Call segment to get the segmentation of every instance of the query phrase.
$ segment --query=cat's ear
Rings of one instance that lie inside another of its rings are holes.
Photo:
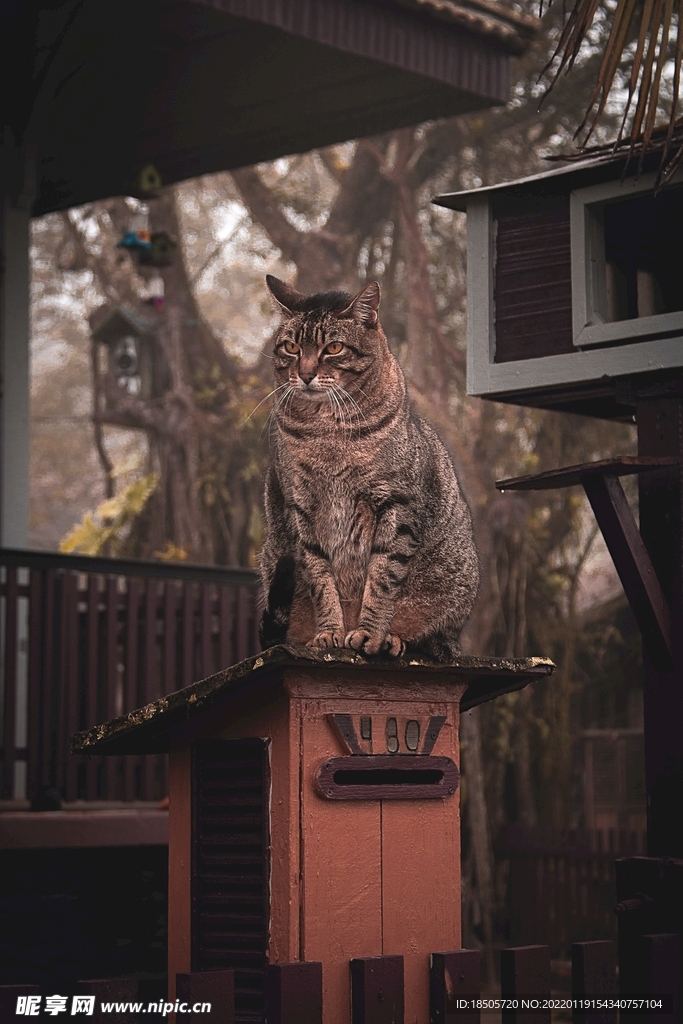
[[[266,284],[272,296],[275,300],[281,312],[288,318],[293,316],[299,303],[304,300],[305,296],[290,285],[282,281],[271,275],[266,275]]]
[[[361,325],[367,328],[376,328],[378,323],[378,310],[380,303],[380,288],[378,282],[374,281],[366,285],[355,297],[347,308],[337,315],[341,318],[352,318]]]

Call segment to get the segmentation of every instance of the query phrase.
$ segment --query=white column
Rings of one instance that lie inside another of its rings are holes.
[[[27,543],[29,504],[29,334],[29,293],[30,279],[29,254],[30,202],[24,198],[13,201],[6,188],[0,192],[0,376],[0,547],[25,548]]]

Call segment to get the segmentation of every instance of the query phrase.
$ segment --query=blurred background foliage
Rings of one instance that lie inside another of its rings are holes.
[[[381,319],[390,343],[405,370],[416,407],[435,425],[451,452],[473,514],[483,571],[482,593],[465,637],[466,650],[495,656],[549,655],[559,666],[551,682],[500,699],[463,716],[464,945],[494,942],[503,900],[495,876],[493,841],[507,822],[575,828],[584,824],[578,737],[586,726],[631,724],[639,703],[638,637],[601,538],[579,489],[499,494],[494,480],[635,451],[632,426],[483,402],[465,394],[466,257],[464,216],[430,205],[432,196],[543,171],[545,155],[573,151],[572,134],[590,93],[607,32],[600,11],[570,78],[562,78],[539,109],[539,76],[558,38],[563,6],[556,3],[544,16],[538,40],[516,66],[514,97],[508,106],[182,183],[149,202],[150,228],[168,233],[179,245],[174,265],[161,269],[166,301],[161,312],[146,303],[150,272],[117,246],[139,201],[120,197],[36,219],[33,228],[31,547],[53,549],[97,505],[105,532],[123,507],[127,518],[97,550],[129,557],[187,558],[192,562],[255,565],[262,540],[261,491],[268,450],[271,337],[276,320],[263,283],[268,271],[308,292],[341,286],[353,291],[374,278],[382,285]],[[91,342],[88,317],[103,304],[127,306],[153,324],[153,343],[170,372],[164,391],[149,399],[124,391],[101,367]],[[115,466],[136,464],[145,498],[133,516]],[[620,115],[608,105],[594,142],[613,138]]]

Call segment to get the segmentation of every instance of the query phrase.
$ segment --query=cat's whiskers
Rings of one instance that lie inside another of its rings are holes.
[[[344,389],[338,386],[336,389],[336,395],[337,399],[343,407],[348,416],[349,422],[349,438],[353,438],[354,426],[354,418],[357,425],[360,427],[358,415],[352,404],[349,403]]]
[[[338,404],[331,388],[327,387],[325,389],[329,404],[330,410],[335,427],[336,428],[338,421]]]
[[[361,429],[361,416],[367,427],[367,420],[362,409],[355,399],[337,382],[334,382],[335,391],[341,396],[345,404],[348,403],[352,415],[356,418],[359,434]]]
[[[344,410],[335,391],[334,386],[328,386],[327,391],[328,395],[339,413],[339,424],[342,430],[344,430],[346,426],[346,419],[344,414]],[[335,414],[335,421],[337,418]]]
[[[294,389],[292,387],[289,381],[274,390],[279,390],[282,388],[288,388],[283,395],[280,395],[274,404],[261,432],[261,439],[266,429],[270,430],[276,414],[279,409],[291,395]]]
[[[336,381],[332,378],[325,378],[324,385],[332,404],[332,401],[336,410],[333,414],[336,428],[337,424],[341,429],[345,431],[347,422],[345,412],[345,403],[340,402],[338,394],[336,393],[337,389]],[[351,430],[351,424],[349,424],[349,434]]]
[[[341,424],[345,430],[346,428],[346,413],[347,403],[343,396],[338,390],[336,383],[335,381],[331,387],[335,402],[339,410]],[[348,429],[349,437],[351,437],[353,429],[353,421],[351,417],[349,418]]]
[[[287,395],[287,399],[285,403],[283,412],[285,416],[290,415],[290,411],[294,396],[296,392],[297,388],[293,385],[292,385]]]
[[[285,383],[275,388],[267,395],[263,398],[246,418],[239,426],[240,429],[245,426],[263,404],[283,388],[287,386]]]

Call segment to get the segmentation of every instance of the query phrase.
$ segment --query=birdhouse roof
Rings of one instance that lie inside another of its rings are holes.
[[[451,663],[435,663],[424,658],[371,659],[351,651],[343,650],[331,652],[305,647],[283,646],[274,647],[225,670],[175,692],[129,714],[75,734],[72,740],[72,752],[78,754],[136,754],[166,752],[169,748],[169,735],[171,731],[218,707],[233,695],[252,692],[256,695],[286,669],[303,669],[309,672],[315,666],[326,674],[339,673],[339,669],[363,669],[362,677],[367,681],[367,672],[390,672],[412,683],[440,681],[467,685],[459,705],[463,711],[508,692],[520,689],[533,680],[548,676],[554,671],[554,663],[546,658],[502,659],[461,655]]]
[[[627,185],[629,180],[636,180],[638,150],[635,159],[629,160],[629,153],[623,148],[616,154],[612,147],[599,147],[590,155],[584,158],[568,156],[566,165],[518,179],[437,196],[432,200],[434,204],[459,211],[466,212],[469,201],[475,196],[508,196],[523,199],[536,199],[545,196],[567,195],[575,189],[620,180],[623,176]],[[657,169],[661,160],[661,146],[653,146],[653,150],[645,155],[640,173],[647,173]]]
[[[113,344],[121,337],[132,334],[137,337],[151,336],[152,330],[151,325],[142,317],[123,305],[115,306],[105,305],[98,308],[89,318],[93,340],[107,344]]]
[[[585,163],[568,167],[555,167],[547,171],[513,180],[437,196],[431,201],[436,205],[463,212],[467,210],[468,202],[475,196],[493,196],[510,192],[521,192],[530,197],[549,190],[555,193],[568,191],[572,188],[593,183],[596,179],[596,166],[592,161],[586,161]],[[602,177],[596,180],[608,180],[615,175],[610,173],[607,178]],[[604,172],[604,164],[600,168]]]

